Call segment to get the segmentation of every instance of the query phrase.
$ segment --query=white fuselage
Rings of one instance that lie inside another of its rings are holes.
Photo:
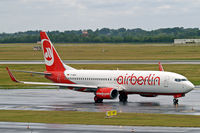
[[[183,76],[182,75],[171,72],[157,71],[135,71],[107,70],[66,70],[64,73],[66,78],[73,82],[77,84],[81,84],[94,85],[100,87],[110,87],[120,90],[118,91],[123,90],[131,94],[132,93],[136,93],[140,94],[144,93],[159,94],[167,94],[171,95],[175,94],[184,93],[184,94],[190,91],[194,88],[194,85]]]

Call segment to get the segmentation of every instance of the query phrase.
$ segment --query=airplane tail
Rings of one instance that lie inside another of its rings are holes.
[[[50,40],[46,33],[43,31],[40,32],[41,41],[43,52],[45,62],[46,70],[49,71],[61,71],[70,70],[75,69],[71,67],[64,64],[60,58],[56,50]]]

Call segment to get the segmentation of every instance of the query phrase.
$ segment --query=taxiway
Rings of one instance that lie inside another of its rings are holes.
[[[191,91],[190,93],[186,94],[186,96],[182,98],[179,98],[179,103],[178,107],[174,106],[172,102],[173,96],[160,96],[151,98],[143,97],[136,95],[129,95],[127,103],[119,103],[118,99],[112,100],[104,100],[104,103],[94,103],[93,99],[95,94],[89,93],[77,92],[69,90],[63,89],[58,90],[54,89],[0,89],[0,109],[3,110],[62,110],[79,111],[100,112],[104,112],[110,110],[116,110],[119,112],[125,112],[152,113],[173,114],[200,115],[200,104],[199,99],[200,91],[199,89]]]
[[[152,127],[148,126],[144,127],[136,126],[115,126],[95,125],[89,125],[69,124],[52,124],[34,123],[30,123],[10,122],[0,122],[0,132],[7,133],[64,133],[68,132],[73,133],[80,133],[78,132],[85,133],[106,133],[129,133],[133,132],[140,133],[170,133],[168,132],[177,133],[198,133],[200,132],[200,128],[177,127]]]

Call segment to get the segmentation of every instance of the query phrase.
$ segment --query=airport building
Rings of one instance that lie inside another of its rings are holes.
[[[174,44],[198,44],[196,43],[200,44],[200,39],[174,39]]]

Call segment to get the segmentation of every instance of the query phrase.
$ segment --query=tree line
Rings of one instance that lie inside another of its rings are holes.
[[[93,30],[89,29],[90,30],[74,30],[61,32],[59,31],[49,31],[47,32],[52,42],[61,43],[172,43],[174,39],[195,38],[200,38],[200,32],[199,28],[191,28],[176,27],[172,28],[163,28],[149,31],[138,28],[134,29],[124,29],[126,28],[113,29],[105,28]],[[35,43],[40,40],[39,31],[25,31],[27,32],[6,33],[1,33],[0,36],[0,43]]]

